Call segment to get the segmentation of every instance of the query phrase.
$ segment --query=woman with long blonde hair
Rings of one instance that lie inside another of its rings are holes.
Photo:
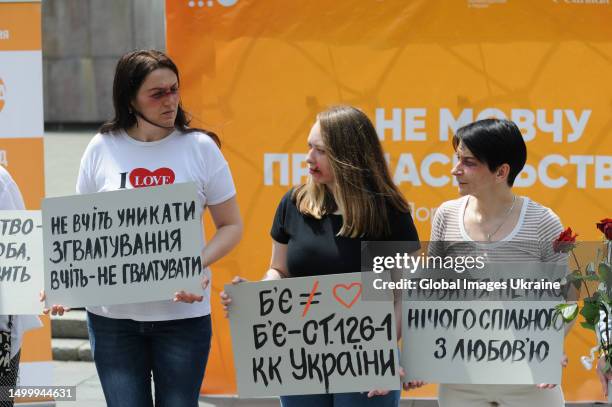
[[[419,247],[418,236],[406,201],[392,181],[376,131],[368,117],[358,109],[348,106],[337,106],[321,112],[311,129],[307,141],[309,150],[306,159],[310,176],[307,182],[286,193],[278,206],[271,230],[273,245],[270,267],[262,280],[277,280],[283,278],[356,272],[360,270],[361,241],[380,240],[414,242],[414,251]],[[281,405],[285,407],[318,406],[398,406],[399,391],[374,391],[367,393],[354,393],[281,396]],[[223,291],[221,298],[226,309],[230,306],[231,298]],[[232,283],[244,281],[237,276]]]

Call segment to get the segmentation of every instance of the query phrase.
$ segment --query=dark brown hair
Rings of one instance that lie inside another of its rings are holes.
[[[166,68],[174,72],[180,84],[178,68],[168,56],[158,50],[136,50],[122,56],[117,63],[113,85],[113,102],[115,115],[113,119],[103,124],[99,131],[105,133],[128,129],[137,123],[136,117],[130,106],[146,77],[156,69]],[[221,143],[218,136],[213,132],[197,128],[189,128],[190,118],[179,102],[174,127],[184,133],[199,131],[206,134],[213,139],[219,147]]]
[[[496,171],[502,164],[507,163],[510,168],[507,180],[508,186],[512,187],[516,178],[526,164],[527,152],[526,144],[520,131],[514,122],[502,119],[484,119],[469,124],[458,129],[452,141],[455,152],[461,143],[465,145],[478,161],[486,164],[491,172]]]

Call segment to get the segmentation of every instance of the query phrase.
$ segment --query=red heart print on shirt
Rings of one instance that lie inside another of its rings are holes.
[[[129,181],[134,188],[173,184],[175,179],[175,174],[171,168],[164,167],[151,171],[145,168],[136,168],[129,173]]]

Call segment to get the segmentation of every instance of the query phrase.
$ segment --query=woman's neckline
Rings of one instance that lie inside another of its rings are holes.
[[[459,211],[459,227],[462,238],[466,241],[474,242],[484,246],[494,246],[511,240],[518,234],[523,224],[526,211],[530,201],[529,197],[521,196],[517,196],[520,200],[521,209],[520,210],[519,217],[511,231],[501,239],[488,242],[477,242],[469,236],[464,224],[465,212],[470,195],[463,197]]]

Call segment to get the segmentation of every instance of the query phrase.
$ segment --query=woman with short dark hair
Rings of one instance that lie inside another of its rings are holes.
[[[453,139],[452,144],[457,156],[457,162],[451,173],[456,178],[461,198],[445,202],[437,209],[432,224],[429,252],[429,256],[486,256],[487,261],[526,262],[567,262],[567,255],[553,252],[552,243],[563,229],[560,220],[553,211],[524,196],[518,196],[511,190],[515,180],[525,164],[527,155],[525,142],[518,127],[509,120],[487,119],[475,122],[459,129]],[[547,385],[480,385],[440,384],[438,401],[441,407],[490,407],[494,402],[501,407],[513,406],[530,407],[551,407],[564,405],[563,394],[559,386]]]
[[[527,153],[526,145],[521,133],[516,124],[508,120],[490,119],[484,119],[465,126],[458,130],[452,141],[453,147],[456,152],[460,148],[469,150],[475,159],[486,165],[490,172],[502,170],[502,166],[506,163],[507,167],[506,183],[510,188],[526,163]]]

